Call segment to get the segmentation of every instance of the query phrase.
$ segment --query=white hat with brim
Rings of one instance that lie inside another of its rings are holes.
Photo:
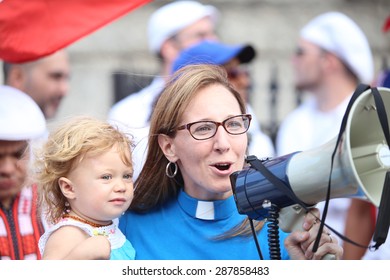
[[[203,18],[208,16],[212,19],[214,23],[218,20],[219,14],[218,10],[214,6],[208,5],[204,5],[195,1],[175,1],[175,2],[165,5],[154,12],[150,18],[148,26],[148,32],[149,48],[152,53],[158,54],[163,43],[183,29]]]
[[[316,17],[307,24],[307,25],[303,27],[300,34],[302,38],[321,47],[321,48],[334,54],[358,77],[359,82],[369,84],[372,82],[374,75],[374,66],[372,53],[367,38],[357,24],[345,15],[339,12],[329,12]]]
[[[19,90],[9,86],[0,85],[0,140],[15,141],[32,140],[44,136],[46,132],[46,123],[45,118],[41,110],[31,97]]]

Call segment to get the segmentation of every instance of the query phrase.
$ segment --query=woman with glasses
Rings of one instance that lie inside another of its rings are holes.
[[[238,213],[232,192],[229,174],[244,167],[248,139],[246,134],[252,117],[245,112],[245,105],[238,92],[233,89],[228,82],[226,72],[218,66],[204,65],[192,65],[183,68],[175,74],[167,85],[157,103],[152,116],[150,130],[146,162],[135,184],[134,198],[129,209],[120,219],[119,226],[137,250],[136,259],[259,259],[259,253],[251,235],[251,229],[246,217]],[[341,247],[326,234],[322,234],[320,245],[316,253],[310,252],[320,224],[315,224],[313,216],[306,217],[305,232],[280,233],[281,259],[320,259],[326,253],[335,254],[338,259],[342,252]],[[269,259],[267,240],[267,230],[263,221],[254,221],[263,259]]]

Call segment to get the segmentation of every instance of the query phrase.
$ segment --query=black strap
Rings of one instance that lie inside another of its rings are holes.
[[[350,100],[345,113],[343,117],[336,143],[331,159],[331,165],[327,193],[320,226],[313,248],[313,252],[316,252],[318,248],[326,218],[330,198],[331,180],[334,158],[341,138],[345,130],[350,111],[357,98],[364,92],[370,88],[370,86],[363,84],[359,84],[352,96]],[[380,245],[384,243],[386,239],[390,221],[385,220],[390,216],[390,206],[385,207],[385,201],[389,201],[390,197],[390,191],[388,190],[390,187],[386,187],[386,181],[385,179],[384,187],[382,191],[380,214],[381,214],[376,224],[374,237],[374,241],[376,241],[374,248],[377,249]],[[387,143],[388,145],[390,142],[389,129],[385,107],[383,101],[377,88],[371,88],[377,110],[378,117]],[[368,247],[357,243],[353,241],[329,227],[338,237],[339,237],[343,240],[363,248],[368,248]]]
[[[386,240],[390,223],[390,203],[388,203],[390,200],[390,173],[389,170],[386,174],[380,202],[378,214],[373,239],[375,243],[371,248],[374,248],[376,251]],[[389,127],[388,120],[384,104],[379,92],[376,88],[372,88],[372,91],[377,109],[377,112],[380,122],[387,144],[389,145],[390,141],[389,132]]]
[[[249,218],[248,218],[250,225],[254,240],[255,240],[255,244],[259,255],[260,260],[264,260],[263,254],[262,254],[260,246],[258,240],[255,228],[253,221],[253,219]]]
[[[309,210],[306,204],[299,199],[287,184],[276,176],[267,168],[266,168],[260,160],[258,160],[256,156],[251,155],[247,157],[246,161],[266,178],[276,187],[283,193],[285,193],[289,198],[295,202],[300,205],[307,211]]]
[[[370,247],[377,250],[386,240],[390,224],[390,218],[389,220],[390,210],[390,203],[388,203],[390,198],[390,173],[389,170],[386,174],[384,187],[382,193],[379,209],[373,240],[376,244]]]
[[[378,116],[386,141],[388,144],[390,143],[389,128],[388,120],[386,110],[384,105],[383,100],[377,88],[372,88],[371,90],[374,98]]]
[[[304,209],[308,212],[311,210],[309,209],[311,205],[308,205],[299,199],[288,185],[283,181],[275,175],[267,168],[264,165],[261,160],[257,159],[257,157],[252,155],[247,157],[246,161],[254,168],[258,171],[271,183],[276,187],[283,193],[287,195],[291,200],[295,202],[295,204],[298,204]],[[336,231],[329,226],[324,223],[330,229],[335,232]],[[319,219],[321,218],[317,217],[315,217]]]
[[[337,151],[338,146],[342,136],[345,130],[348,118],[352,106],[357,98],[364,92],[370,88],[368,85],[363,84],[359,84],[352,96],[349,102],[345,113],[342,120],[339,132],[334,150],[332,154],[331,161],[330,173],[328,183],[326,198],[319,230],[313,248],[313,252],[316,252],[318,248],[321,237],[322,232],[324,227],[327,214],[330,197],[331,181],[333,166],[334,158]],[[347,240],[343,235],[334,230],[335,229],[330,228],[336,235],[342,239],[350,242],[356,245],[360,246],[360,245],[351,240]]]

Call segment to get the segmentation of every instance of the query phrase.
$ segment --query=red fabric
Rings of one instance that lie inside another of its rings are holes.
[[[386,32],[390,30],[390,15],[386,20],[383,26],[383,32]]]
[[[37,185],[35,184],[30,187],[24,187],[12,202],[11,211],[7,211],[0,207],[0,222],[3,226],[0,230],[0,259],[9,259],[13,260],[17,259],[24,260],[28,255],[28,259],[41,259],[41,255],[38,246],[39,237],[44,233],[44,227],[37,206],[38,194]]]
[[[0,59],[10,62],[25,62],[37,59],[46,55],[53,53],[58,50],[93,32],[99,28],[135,9],[151,1],[152,0],[2,0],[0,3]]]

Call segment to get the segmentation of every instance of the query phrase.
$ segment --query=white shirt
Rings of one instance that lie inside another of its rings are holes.
[[[252,120],[248,132],[249,141],[248,152],[249,155],[254,155],[260,159],[268,157],[275,157],[275,151],[274,146],[270,137],[261,130],[261,126],[251,106],[247,103],[247,113],[252,115]]]
[[[310,98],[303,103],[286,117],[281,124],[278,133],[276,144],[277,153],[279,156],[288,154],[294,152],[308,150],[323,145],[338,135],[343,117],[349,101],[351,97],[349,97],[333,110],[325,113],[318,111],[315,99]]]
[[[165,85],[165,80],[161,77],[155,77],[150,85],[144,88],[138,92],[130,95],[113,105],[108,114],[108,119],[111,123],[115,123],[122,127],[126,127],[137,128],[144,127],[148,125],[148,121],[152,111],[153,104],[158,96],[162,91]]]

